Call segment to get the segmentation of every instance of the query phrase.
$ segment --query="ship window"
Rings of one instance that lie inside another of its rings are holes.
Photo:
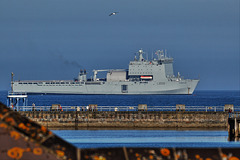
[[[33,83],[29,83],[27,84],[31,84]]]
[[[18,83],[21,84],[23,83]]]
[[[44,83],[47,84],[51,84],[48,82]]]
[[[24,83],[22,84],[26,84],[28,83]]]
[[[32,84],[38,84],[36,82]]]
[[[61,84],[66,84],[63,82],[61,82]]]
[[[56,82],[56,84],[61,84],[58,82]]]

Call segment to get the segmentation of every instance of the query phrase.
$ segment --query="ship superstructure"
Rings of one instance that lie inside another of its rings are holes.
[[[173,71],[173,58],[168,57],[165,53],[161,50],[156,51],[157,58],[150,60],[145,59],[143,50],[141,49],[135,57],[133,61],[130,61],[128,69],[115,69],[93,70],[93,78],[87,80],[87,74],[86,70],[80,70],[79,74],[77,79],[71,80],[61,80],[39,81],[13,81],[13,92],[35,93],[46,94],[192,94],[194,91],[200,79],[185,79],[179,75],[179,71],[176,77]],[[97,78],[97,72],[107,72],[106,78]]]

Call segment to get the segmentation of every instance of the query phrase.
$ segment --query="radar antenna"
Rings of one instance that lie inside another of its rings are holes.
[[[155,53],[158,57],[159,60],[164,57],[164,53],[163,50],[157,50]]]
[[[142,49],[141,48],[138,52],[139,56],[139,61],[144,61],[143,55],[144,53]]]

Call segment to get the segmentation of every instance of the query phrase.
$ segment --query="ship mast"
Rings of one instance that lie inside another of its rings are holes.
[[[139,55],[139,61],[143,61],[144,60],[143,56],[143,52],[144,53],[142,49],[141,49],[138,51]]]
[[[11,92],[13,95],[13,79],[14,75],[12,71],[11,76]]]

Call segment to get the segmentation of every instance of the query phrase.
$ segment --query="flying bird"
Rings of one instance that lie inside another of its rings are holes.
[[[109,14],[109,16],[115,15],[120,12],[111,12],[113,13]]]

